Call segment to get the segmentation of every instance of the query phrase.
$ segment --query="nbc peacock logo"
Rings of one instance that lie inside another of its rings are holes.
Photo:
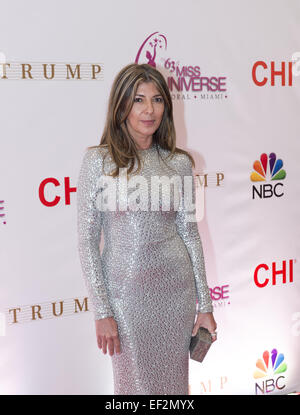
[[[252,199],[255,199],[255,197],[259,197],[261,199],[269,198],[274,196],[279,197],[283,197],[283,183],[280,182],[286,177],[286,172],[283,168],[283,159],[277,159],[277,155],[273,152],[268,155],[265,153],[261,154],[260,159],[253,162],[253,170],[250,176],[251,181],[256,183],[269,181],[274,182],[272,183],[265,183],[257,185],[252,185]],[[275,185],[273,183],[277,182]]]
[[[285,386],[285,376],[283,376],[287,369],[287,365],[283,353],[278,353],[277,349],[273,348],[271,352],[267,351],[267,350],[263,352],[262,357],[257,360],[256,365],[256,369],[252,376],[258,381],[255,384],[255,394],[264,394],[272,392],[275,390],[282,390]]]

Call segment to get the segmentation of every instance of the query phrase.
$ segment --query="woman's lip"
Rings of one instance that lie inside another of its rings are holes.
[[[140,121],[146,124],[152,124],[156,121],[154,120],[142,120]]]

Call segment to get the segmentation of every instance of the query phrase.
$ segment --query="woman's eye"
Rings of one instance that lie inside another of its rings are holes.
[[[161,102],[159,103],[163,102],[163,98],[159,97],[155,98],[156,103],[157,102]],[[141,102],[142,100],[142,98],[138,97],[137,96],[134,100],[134,102]]]

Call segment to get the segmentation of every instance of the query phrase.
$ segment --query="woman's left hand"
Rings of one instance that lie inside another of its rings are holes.
[[[217,326],[212,312],[207,312],[209,313],[197,313],[197,318],[193,328],[192,335],[192,337],[196,335],[199,328],[200,327],[204,327],[208,329],[208,330],[212,335],[212,341],[215,341],[217,338],[216,330]]]

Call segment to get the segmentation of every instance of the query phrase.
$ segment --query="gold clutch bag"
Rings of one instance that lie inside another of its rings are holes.
[[[212,337],[210,333],[206,328],[202,327],[200,327],[196,335],[191,337],[190,348],[189,346],[190,354],[190,358],[197,361],[202,362],[208,351],[212,343]]]

